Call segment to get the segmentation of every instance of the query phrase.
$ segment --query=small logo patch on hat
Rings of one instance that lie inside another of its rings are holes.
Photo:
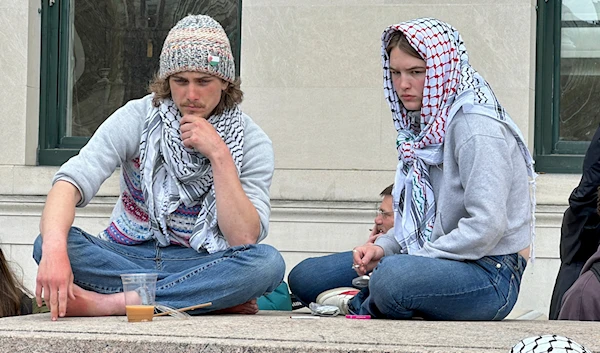
[[[214,67],[218,66],[218,65],[220,61],[220,57],[218,56],[209,55],[208,57],[208,61],[210,65]]]

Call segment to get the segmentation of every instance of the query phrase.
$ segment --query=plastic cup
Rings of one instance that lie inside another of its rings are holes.
[[[153,273],[140,273],[136,274],[122,274],[121,276],[125,298],[126,311],[127,317],[129,322],[139,322],[152,321],[154,313],[155,297],[157,277],[157,274]]]

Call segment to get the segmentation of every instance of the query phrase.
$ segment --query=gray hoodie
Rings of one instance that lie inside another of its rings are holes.
[[[81,150],[79,154],[65,163],[56,174],[53,182],[64,180],[76,186],[81,194],[81,200],[77,206],[82,207],[88,204],[98,191],[103,182],[120,166],[120,196],[113,210],[109,227],[98,236],[104,239],[111,240],[107,234],[117,227],[131,239],[142,239],[146,233],[150,231],[148,220],[138,214],[147,214],[147,207],[141,196],[135,197],[141,193],[139,166],[140,142],[144,122],[152,107],[152,94],[139,99],[130,101],[111,115],[98,129],[88,143]],[[261,230],[258,241],[264,240],[268,232],[270,212],[270,202],[269,191],[274,170],[274,155],[271,141],[261,128],[247,115],[243,114],[245,125],[245,134],[244,152],[240,174],[240,181],[245,192],[249,199],[256,208],[260,218]],[[192,217],[185,222],[181,222],[175,217],[168,222],[171,232],[184,231],[191,232],[196,218]],[[133,204],[133,199],[137,204],[137,212],[127,211]]]
[[[464,114],[461,109],[454,117],[448,127],[445,138],[443,165],[430,167],[430,176],[436,202],[436,216],[431,240],[413,255],[458,260],[473,260],[492,255],[502,255],[515,253],[531,245],[530,228],[531,222],[529,181],[525,162],[516,140],[507,127],[494,119],[478,114]],[[386,256],[400,253],[400,246],[394,236],[394,227],[383,236],[379,237],[375,243],[383,248]]]

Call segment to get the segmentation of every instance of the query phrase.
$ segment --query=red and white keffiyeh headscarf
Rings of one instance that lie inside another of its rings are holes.
[[[519,129],[498,102],[488,83],[470,66],[464,43],[458,31],[448,24],[432,18],[421,18],[390,26],[382,34],[382,54],[384,77],[384,92],[391,109],[395,126],[398,132],[397,145],[399,163],[397,168],[393,193],[395,216],[395,236],[404,253],[412,253],[422,247],[430,239],[435,219],[435,200],[429,174],[429,167],[439,165],[443,162],[443,145],[447,127],[456,113],[462,108],[464,112],[484,115],[502,122],[511,130],[519,145],[527,166],[532,188],[530,197],[531,215],[531,233],[533,242],[535,201],[533,188],[536,175],[533,168],[533,160],[525,144]],[[386,50],[391,36],[396,31],[401,31],[411,45],[425,61],[426,67],[422,106],[420,113],[420,131],[413,128],[413,118],[418,112],[409,112],[400,102],[393,85],[389,67],[389,57]]]

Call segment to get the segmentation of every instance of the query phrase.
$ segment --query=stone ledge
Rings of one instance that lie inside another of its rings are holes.
[[[600,325],[594,322],[534,321],[508,320],[497,322],[439,322],[431,321],[349,320],[341,317],[300,320],[290,318],[291,312],[264,312],[251,316],[227,315],[203,316],[180,321],[172,318],[158,318],[149,323],[128,323],[124,317],[80,318],[65,318],[55,322],[49,321],[49,314],[42,314],[0,319],[0,350],[8,352],[63,352],[67,351],[122,352],[275,352],[394,352],[505,353],[522,338],[543,334],[556,334],[569,337],[592,351],[600,351]],[[293,315],[307,315],[294,312]]]
[[[271,189],[271,199],[276,200],[364,202],[377,202],[380,190],[394,180],[394,170],[363,170],[317,169],[294,169],[276,168]],[[40,166],[0,165],[0,178],[3,182],[0,186],[0,195],[46,195],[50,189],[52,177],[59,167]],[[581,174],[540,174],[537,179],[536,197],[538,205],[557,205],[565,208],[570,194],[581,178]],[[102,186],[99,191],[98,196],[118,196],[119,184],[118,173],[114,173]]]

